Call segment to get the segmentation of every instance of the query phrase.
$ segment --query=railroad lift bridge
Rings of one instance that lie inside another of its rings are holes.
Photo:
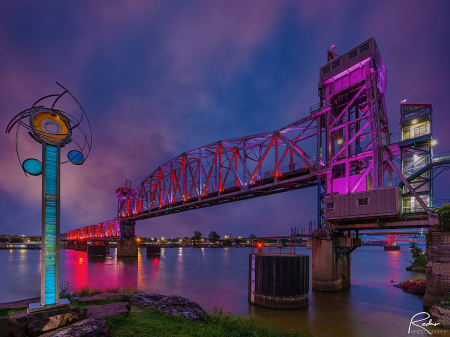
[[[374,38],[370,38],[341,55],[328,52],[328,62],[320,68],[318,89],[319,103],[311,107],[307,116],[278,130],[237,138],[222,140],[185,152],[157,168],[133,190],[130,180],[116,191],[118,203],[116,219],[68,232],[68,240],[120,237],[118,249],[137,253],[137,247],[133,240],[136,221],[268,195],[316,186],[318,230],[312,235],[313,289],[331,291],[350,285],[350,252],[361,245],[358,230],[377,230],[417,228],[436,228],[439,220],[434,208],[432,183],[434,177],[450,166],[450,154],[434,155],[432,133],[432,104],[400,104],[400,134],[392,135],[389,130],[386,102],[387,71]],[[399,168],[393,162],[400,162]]]

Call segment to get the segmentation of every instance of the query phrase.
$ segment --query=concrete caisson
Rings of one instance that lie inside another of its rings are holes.
[[[426,247],[426,292],[423,301],[424,308],[428,309],[435,303],[435,299],[440,297],[450,289],[450,232],[431,231],[427,234]]]
[[[249,273],[248,296],[248,301],[259,306],[275,309],[295,309],[308,306],[309,302],[309,256],[297,254],[249,254]]]
[[[120,257],[137,257],[138,255],[138,243],[134,240],[119,240],[117,243],[117,256]]]
[[[361,246],[361,240],[358,238],[336,237],[327,238],[325,237],[312,237],[312,289],[322,291],[334,291],[351,286],[351,249]]]
[[[106,256],[106,246],[104,245],[90,245],[87,247],[87,251],[88,259],[103,258],[107,257]]]
[[[146,255],[149,256],[160,256],[161,254],[161,247],[157,245],[148,245],[146,249]]]

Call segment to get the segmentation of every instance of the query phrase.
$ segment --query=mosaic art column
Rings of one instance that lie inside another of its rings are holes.
[[[43,185],[42,191],[43,195],[42,202],[42,239],[41,260],[45,262],[41,264],[41,306],[59,305],[60,271],[60,213],[60,147],[48,144],[43,142],[42,154],[43,162],[42,181]]]

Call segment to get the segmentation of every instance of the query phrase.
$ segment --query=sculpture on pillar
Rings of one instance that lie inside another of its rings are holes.
[[[10,133],[16,126],[16,151],[19,162],[26,176],[31,175],[35,176],[42,175],[42,232],[41,267],[41,302],[34,309],[44,309],[60,305],[59,293],[60,245],[60,164],[71,163],[75,165],[83,165],[91,151],[92,137],[90,125],[86,113],[72,94],[60,84],[55,82],[63,89],[62,93],[45,96],[36,101],[32,106],[16,115],[9,123],[6,129],[6,133]],[[19,153],[19,135],[21,128],[26,130],[31,138],[42,146],[42,160],[32,158],[25,159],[22,163]],[[73,103],[81,109],[80,116],[75,118],[75,113],[67,113],[54,107],[64,103]],[[69,145],[76,147],[67,151],[67,160],[61,162],[61,149]],[[51,103],[50,108],[38,104],[44,100]],[[85,123],[88,129],[84,131],[80,126]],[[66,101],[63,97],[70,98],[70,102]]]

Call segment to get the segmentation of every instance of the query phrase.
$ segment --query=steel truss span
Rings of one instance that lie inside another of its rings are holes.
[[[317,185],[317,179],[314,172],[321,169],[320,161],[306,153],[301,144],[309,139],[316,141],[313,137],[317,136],[317,119],[309,116],[288,126],[275,131],[249,136],[219,141],[182,154],[159,167],[134,190],[123,188],[117,189],[118,205],[118,218],[130,220],[138,220],[180,212],[283,192]]]
[[[115,219],[108,221],[95,225],[89,226],[74,230],[68,232],[67,240],[71,240],[83,239],[102,238],[121,237],[121,232],[119,219]]]

